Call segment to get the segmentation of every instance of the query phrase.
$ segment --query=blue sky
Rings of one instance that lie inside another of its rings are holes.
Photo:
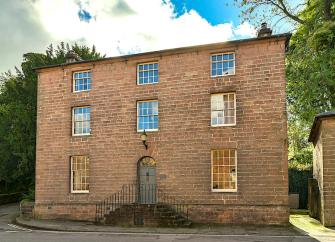
[[[236,25],[241,22],[238,16],[239,14],[239,10],[232,2],[234,1],[224,0],[172,0],[172,2],[176,7],[176,13],[180,15],[186,10],[188,11],[192,9],[196,10],[196,11],[210,23],[213,25],[216,25],[221,23],[232,22]]]
[[[12,0],[10,1],[2,1],[1,5],[2,11],[0,18],[0,35],[5,37],[0,39],[0,73],[12,69],[21,63],[23,54],[29,52],[44,52],[51,43],[55,45],[64,42],[71,44],[76,43],[90,46],[95,45],[98,51],[108,56],[112,56],[163,49],[225,41],[235,39],[255,37],[257,26],[253,26],[250,22],[241,23],[239,17],[240,9],[233,5],[234,0],[23,0]]]

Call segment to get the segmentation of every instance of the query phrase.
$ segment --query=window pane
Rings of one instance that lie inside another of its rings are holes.
[[[216,70],[214,69],[212,69],[212,76],[216,76],[217,74]]]
[[[225,54],[212,56],[211,71],[212,69],[211,74],[213,77],[217,76],[221,76],[230,74],[234,74],[234,66],[235,64],[234,55],[233,53],[231,54]]]
[[[236,183],[237,179],[236,171],[235,150],[231,149],[225,149],[223,150],[212,150],[212,182],[213,186],[212,189],[215,190],[235,190],[236,188]]]
[[[235,95],[234,93],[231,93],[227,94],[213,94],[211,97],[211,108],[212,112],[211,117],[211,124],[214,125],[235,124],[235,118],[236,120],[235,113],[236,108],[235,105]]]
[[[138,128],[139,130],[143,130],[144,128],[144,118],[143,117],[139,117],[138,120]]]
[[[74,91],[85,91],[90,90],[91,86],[91,72],[87,71],[83,72],[78,72],[74,73],[73,77],[74,85]]]
[[[90,132],[90,113],[91,109],[88,107],[81,107],[77,108],[74,108],[74,118],[73,120],[74,134],[89,134]]]
[[[71,158],[71,163],[72,187],[72,191],[77,192],[84,191],[88,191],[89,183],[89,158],[86,156],[74,156],[72,157]]]
[[[145,129],[146,130],[157,130],[158,128],[158,102],[156,101],[149,101],[147,102],[139,102],[138,105],[138,130],[140,131]]]
[[[138,83],[141,84],[146,84],[157,83],[158,81],[158,63],[151,63],[149,64],[142,64],[138,66]]]
[[[228,62],[224,62],[223,65],[224,65],[224,69],[227,70],[229,66],[229,63]]]

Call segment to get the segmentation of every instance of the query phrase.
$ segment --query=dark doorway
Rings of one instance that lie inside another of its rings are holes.
[[[138,199],[140,204],[155,204],[156,202],[156,188],[157,190],[156,183],[156,161],[151,157],[143,157],[139,160],[138,165],[138,173],[139,193],[139,197]]]

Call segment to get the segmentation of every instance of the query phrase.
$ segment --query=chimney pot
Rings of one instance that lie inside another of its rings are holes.
[[[65,56],[66,62],[67,63],[71,63],[75,62],[80,61],[82,60],[78,54],[74,51],[73,50],[69,50]]]
[[[258,38],[270,36],[272,35],[272,31],[271,29],[267,27],[267,23],[265,22],[264,21],[261,25],[261,27],[259,31],[258,32],[257,38],[258,36]]]

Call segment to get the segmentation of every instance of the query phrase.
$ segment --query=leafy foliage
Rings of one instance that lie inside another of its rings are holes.
[[[300,120],[294,117],[290,117],[289,120],[288,132],[289,142],[289,151],[288,155],[289,163],[289,168],[308,169],[312,169],[312,145],[308,141],[308,137],[310,131],[308,125],[302,124]]]
[[[287,98],[289,113],[289,192],[298,192],[300,195],[299,207],[302,208],[307,208],[307,200],[308,178],[312,173],[312,148],[308,141],[309,132],[315,115],[321,112],[327,111],[335,109],[335,1],[331,0],[305,0],[298,4],[294,1],[278,0],[234,0],[238,5],[243,8],[242,16],[244,20],[253,21],[256,19],[260,21],[266,21],[274,18],[283,19],[287,19],[294,23],[295,30],[290,42],[290,49],[287,55],[286,63],[287,89]]]
[[[335,105],[335,46],[335,32],[334,23],[325,22],[319,25],[320,27],[310,31],[307,27],[302,26],[293,37],[291,43],[291,49],[287,57],[288,101],[292,112],[306,122],[310,124],[317,113],[329,110],[334,109]]]
[[[17,193],[4,194],[0,194],[0,205],[10,203],[14,203],[20,201],[20,200],[22,197],[22,193],[20,192],[15,192]]]
[[[289,139],[296,142],[291,142],[289,148],[291,156],[290,163],[290,167],[307,167],[312,165],[312,154],[310,146],[306,143],[314,116],[318,113],[334,109],[335,105],[335,31],[334,13],[335,1],[330,5],[328,0],[311,0],[300,15],[304,20],[304,24],[299,25],[291,40],[290,46],[290,50],[287,56],[287,65],[286,70],[288,83],[287,88],[289,110],[292,117],[289,121]]]
[[[307,2],[299,3],[295,1],[285,0],[234,0],[235,4],[241,9],[241,13],[240,17],[245,21],[253,22],[258,26],[260,26],[260,22],[271,22],[271,20],[276,19],[277,23],[283,20],[287,21],[292,22],[304,23],[304,20],[299,17],[300,14],[305,5],[307,5]]]
[[[103,57],[100,53],[96,52],[95,47],[91,48],[84,46],[75,45],[71,46],[62,43],[55,48],[51,45],[47,48],[46,54],[32,53],[27,53],[23,55],[23,61],[21,65],[21,71],[16,67],[16,74],[8,73],[3,74],[0,78],[0,175],[0,193],[6,193],[14,191],[26,191],[30,188],[34,187],[36,128],[37,77],[37,75],[33,68],[41,66],[64,63],[65,61],[65,54],[71,49],[75,51],[83,59],[95,59]]]
[[[250,21],[256,19],[260,21],[264,21],[275,18],[286,19],[294,23],[295,29],[290,42],[290,49],[287,55],[286,63],[288,107],[289,111],[289,154],[290,166],[295,166],[306,167],[311,166],[312,160],[312,155],[311,148],[307,141],[309,131],[315,115],[322,112],[331,110],[335,108],[335,1],[329,0],[304,0],[300,2],[283,0],[234,0],[242,9],[242,19]]]

